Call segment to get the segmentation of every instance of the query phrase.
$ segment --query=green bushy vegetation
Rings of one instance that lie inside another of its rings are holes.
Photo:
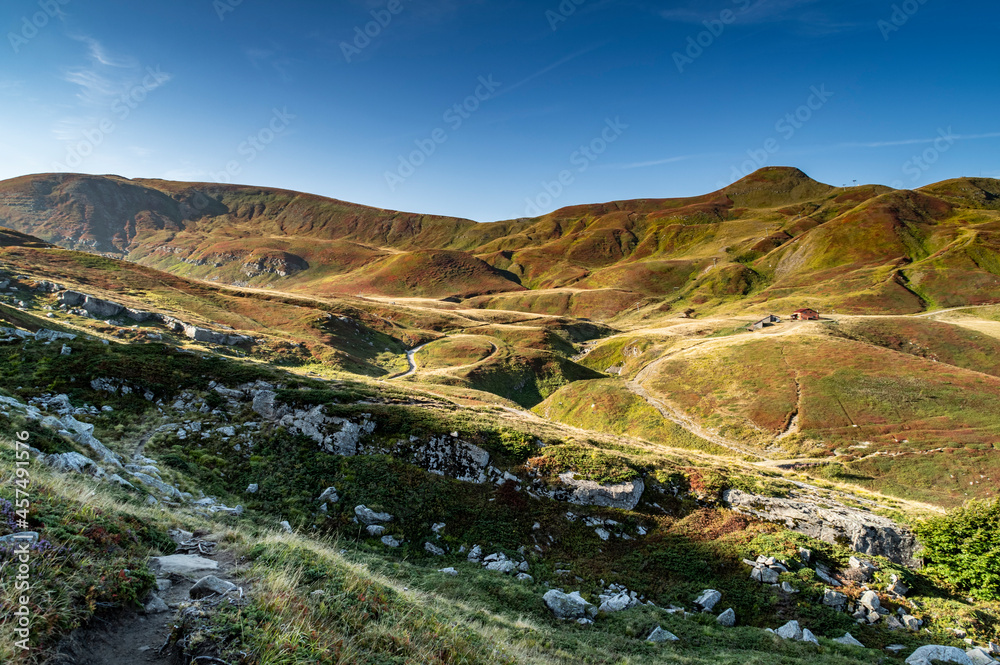
[[[924,547],[923,556],[930,572],[962,592],[983,600],[1000,600],[1000,499],[987,500],[974,500],[944,516],[931,519],[917,525],[917,532]]]

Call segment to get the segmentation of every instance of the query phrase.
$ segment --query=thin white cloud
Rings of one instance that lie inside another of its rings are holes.
[[[629,163],[608,164],[604,168],[619,170],[627,170],[652,167],[676,163],[707,156],[707,154],[699,155],[683,155],[660,159],[655,160]]]
[[[101,42],[89,36],[78,36],[74,38],[88,45],[89,53],[90,58],[96,63],[107,67],[126,68],[134,68],[138,67],[138,63],[134,58],[126,56],[120,56],[112,53],[105,48]]]
[[[830,147],[837,148],[878,148],[911,145],[932,144],[944,137],[958,141],[964,141],[1000,138],[1000,132],[993,132],[990,133],[966,135],[943,133],[933,137],[927,138],[918,138],[876,142],[847,142],[835,145]]]
[[[521,87],[529,82],[546,74],[580,57],[605,45],[606,41],[588,47],[568,55],[519,81],[511,85],[503,87],[494,97],[499,97]]]

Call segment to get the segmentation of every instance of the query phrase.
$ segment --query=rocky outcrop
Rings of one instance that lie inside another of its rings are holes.
[[[470,443],[446,437],[434,437],[425,444],[419,446],[413,452],[413,463],[432,473],[466,482],[483,483],[487,480],[486,472],[490,459],[489,453],[483,449]]]
[[[92,317],[105,319],[123,316],[137,322],[154,322],[162,324],[175,332],[181,333],[195,341],[226,346],[239,346],[253,343],[254,339],[249,336],[215,331],[186,323],[178,319],[163,314],[130,308],[120,304],[75,291],[65,291],[59,294],[59,303],[68,308],[80,308]]]
[[[845,545],[860,553],[876,556],[883,556],[894,562],[912,567],[918,565],[913,557],[918,545],[913,533],[890,519],[867,512],[840,505],[820,504],[816,499],[802,495],[796,495],[791,498],[764,497],[732,489],[724,492],[723,499],[735,511],[780,524],[791,530],[831,543]]]
[[[577,479],[572,471],[558,476],[562,486],[558,487],[544,487],[537,483],[533,489],[541,494],[557,500],[566,501],[577,505],[610,507],[626,510],[633,510],[639,502],[645,488],[644,481],[640,478],[628,482],[610,485],[605,485],[589,480]]]

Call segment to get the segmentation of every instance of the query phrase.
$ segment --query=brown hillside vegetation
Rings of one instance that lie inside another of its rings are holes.
[[[27,176],[0,183],[0,224],[68,248],[111,253],[176,274],[227,284],[305,293],[468,298],[531,289],[530,295],[476,299],[472,305],[607,319],[643,306],[651,314],[696,308],[700,314],[807,305],[841,313],[911,313],[945,307],[996,302],[1000,259],[1000,182],[983,178],[946,181],[913,192],[877,186],[837,188],[814,181],[797,169],[767,167],[715,193],[686,198],[630,200],[568,207],[534,219],[480,224],[468,220],[383,210],[297,192],[256,187],[58,174]]]

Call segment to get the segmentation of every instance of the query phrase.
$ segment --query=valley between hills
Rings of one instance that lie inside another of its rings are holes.
[[[796,663],[993,662],[1000,639],[1000,181],[980,177],[946,181],[916,190],[827,186],[792,168],[766,168],[715,193],[681,199],[645,199],[565,208],[538,218],[489,223],[383,210],[285,190],[63,174],[26,176],[0,183],[0,450],[6,464],[0,502],[13,543],[15,431],[30,435],[35,490],[30,519],[37,578],[47,597],[34,608],[32,663],[147,662],[308,663]],[[155,622],[160,645],[127,655],[98,646],[141,620]],[[218,590],[199,595],[206,570],[174,570],[175,556],[201,558],[218,566]],[[0,631],[15,643],[13,622],[0,622]]]

